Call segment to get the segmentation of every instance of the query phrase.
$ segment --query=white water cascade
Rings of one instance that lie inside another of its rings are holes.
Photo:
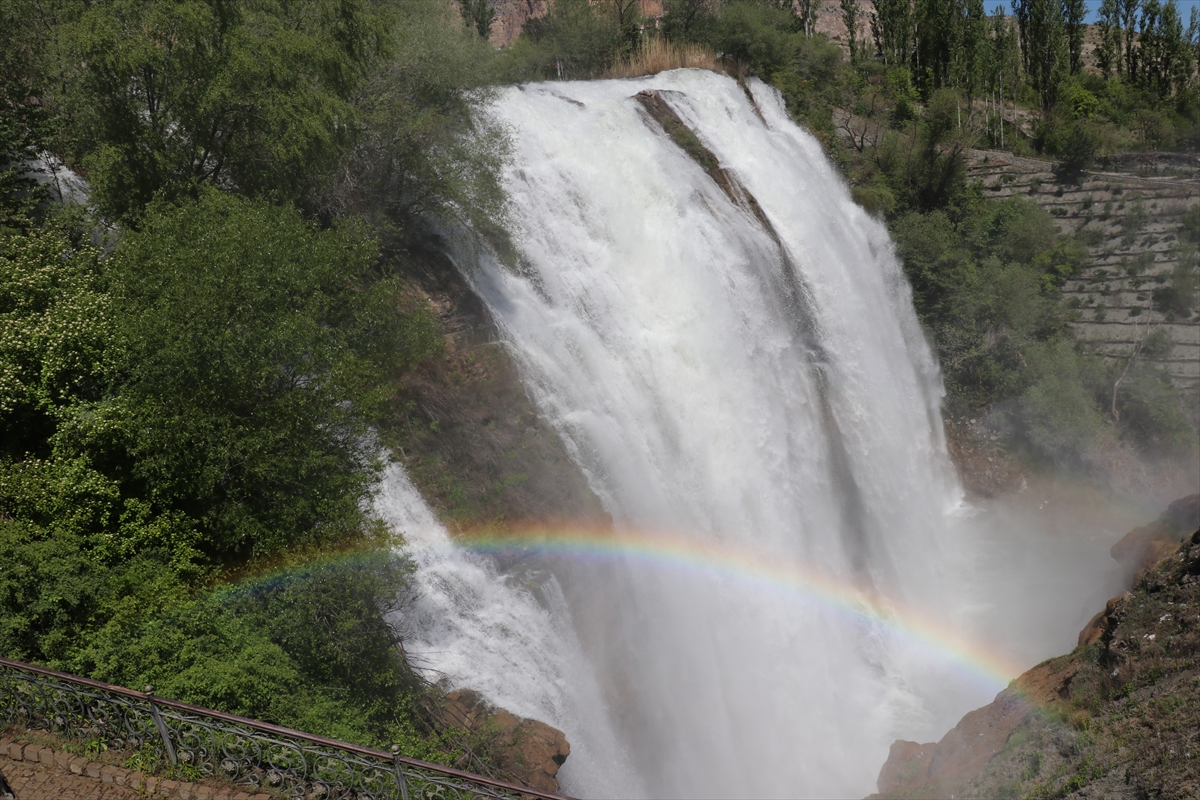
[[[599,692],[574,635],[556,578],[535,568],[501,575],[490,560],[457,547],[399,465],[387,467],[375,501],[375,511],[404,541],[403,550],[415,566],[411,597],[389,621],[403,639],[408,660],[430,678],[453,688],[473,688],[490,702],[519,716],[534,718],[572,732],[572,771],[579,783],[604,796],[632,796],[642,791],[626,764],[626,758],[608,725]]]
[[[815,140],[789,121],[778,94],[753,80],[745,91],[729,78],[694,69],[634,80],[530,85],[504,91],[493,112],[512,135],[515,153],[507,175],[515,265],[463,248],[455,256],[495,317],[535,402],[555,426],[619,527],[669,532],[764,559],[801,566],[860,593],[930,610],[947,594],[941,568],[946,512],[960,500],[941,438],[939,373],[913,313],[910,293],[883,225],[857,207]],[[854,624],[827,604],[799,602],[791,593],[761,590],[720,567],[664,570],[632,556],[565,568],[573,619],[639,778],[652,796],[859,796],[871,792],[891,739],[936,722],[921,700],[921,682],[952,682],[877,626]],[[735,202],[632,96],[652,87],[757,203]],[[569,791],[603,794],[569,770],[563,772]]]

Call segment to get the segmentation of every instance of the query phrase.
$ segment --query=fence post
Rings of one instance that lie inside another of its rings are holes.
[[[394,769],[398,785],[399,785],[401,796],[401,800],[409,800],[407,781],[400,759],[400,749],[398,745],[392,745],[391,750],[394,761]]]
[[[177,765],[178,761],[177,756],[169,735],[165,722],[162,718],[157,706],[153,700],[153,685],[146,685],[145,691],[153,719],[159,734],[164,744],[169,760],[172,765]]]

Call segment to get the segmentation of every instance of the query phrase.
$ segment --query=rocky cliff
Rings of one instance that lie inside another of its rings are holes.
[[[1111,600],[1080,634],[1080,645],[1071,654],[1043,662],[1019,677],[989,705],[969,713],[937,743],[895,742],[877,780],[878,798],[994,798],[998,797],[1081,798],[1196,798],[1200,792],[1200,494],[1177,501],[1155,522],[1133,531],[1113,547],[1112,554],[1137,580],[1130,591]]]

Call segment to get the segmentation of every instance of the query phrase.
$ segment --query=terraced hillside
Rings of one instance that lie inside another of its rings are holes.
[[[1077,330],[1101,355],[1123,361],[1153,332],[1159,346],[1142,351],[1142,358],[1164,365],[1185,397],[1185,406],[1194,419],[1200,414],[1200,317],[1194,306],[1186,313],[1164,313],[1154,308],[1154,291],[1168,289],[1182,252],[1180,239],[1187,225],[1194,240],[1198,233],[1196,211],[1187,220],[1184,215],[1200,203],[1200,171],[1195,158],[1164,158],[1130,166],[1150,175],[1115,172],[1089,172],[1081,183],[1060,182],[1052,170],[1053,164],[994,151],[970,151],[969,180],[982,182],[987,197],[1025,196],[1036,201],[1053,215],[1063,231],[1077,234],[1088,247],[1089,259],[1084,269],[1062,287],[1071,307],[1078,309]],[[1163,346],[1163,334],[1170,337],[1170,347]]]

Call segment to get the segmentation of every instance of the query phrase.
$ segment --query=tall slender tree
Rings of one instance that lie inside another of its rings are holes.
[[[1083,66],[1083,47],[1085,26],[1084,22],[1087,11],[1086,0],[1062,0],[1064,29],[1069,59],[1068,67],[1070,75],[1077,75],[1081,73]]]
[[[1013,6],[1017,17],[1022,47],[1022,53],[1026,74],[1037,92],[1044,110],[1049,110],[1056,100],[1062,74],[1066,70],[1064,20],[1061,0],[1013,0]]]
[[[1122,21],[1120,0],[1102,0],[1099,10],[1096,24],[1101,39],[1095,50],[1098,66],[1105,78],[1120,77],[1124,72]]]
[[[799,29],[803,31],[806,35],[811,35],[814,33],[816,17],[820,7],[820,0],[796,0],[794,7],[790,0],[786,0],[785,5],[793,9],[797,17],[797,22]]]
[[[841,15],[843,23],[847,29],[847,41],[851,63],[855,65],[859,61],[858,23],[860,16],[860,5],[859,0],[840,0]]]
[[[1141,0],[1118,0],[1121,26],[1124,40],[1123,48],[1125,65],[1125,76],[1129,81],[1137,80],[1137,50],[1136,46],[1138,13]]]
[[[877,51],[885,64],[889,66],[908,66],[911,60],[913,36],[913,14],[910,0],[874,0],[874,10],[871,16],[871,28]]]

